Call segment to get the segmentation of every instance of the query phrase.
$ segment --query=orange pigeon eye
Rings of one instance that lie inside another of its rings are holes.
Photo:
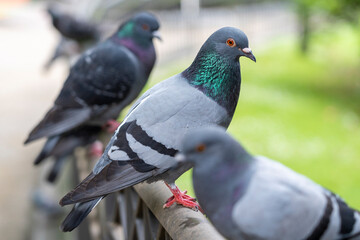
[[[228,39],[227,39],[226,43],[228,46],[233,47],[236,45],[234,39],[230,38]]]
[[[196,149],[197,152],[203,152],[206,148],[207,147],[203,144],[201,144],[197,146]]]
[[[149,31],[149,27],[150,28],[148,24],[142,24],[142,29],[147,31],[148,29]]]

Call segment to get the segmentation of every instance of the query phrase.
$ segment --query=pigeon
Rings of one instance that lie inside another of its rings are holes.
[[[47,140],[40,154],[36,159],[35,164],[39,164],[42,160],[51,156],[55,156],[55,163],[52,172],[49,176],[49,180],[54,181],[65,157],[72,153],[76,147],[87,145],[95,141],[104,126],[114,131],[119,124],[115,120],[119,115],[122,109],[135,100],[146,83],[154,65],[156,58],[155,49],[152,41],[154,37],[160,38],[158,31],[159,27],[158,21],[154,15],[146,12],[142,12],[135,15],[120,26],[118,30],[108,39],[98,44],[84,53],[72,68],[53,106],[37,126],[30,133],[24,144],[46,136]],[[97,152],[100,157],[103,150]]]
[[[185,166],[177,171],[170,171],[175,161],[174,156],[178,151],[184,134],[189,130],[208,125],[219,125],[227,128],[232,119],[239,98],[241,79],[239,57],[244,56],[256,61],[248,44],[248,38],[241,30],[231,27],[224,27],[213,33],[202,46],[193,62],[186,70],[159,83],[144,93],[134,104],[108,144],[102,156],[94,167],[92,172],[73,190],[60,200],[60,205],[76,204],[73,209],[63,222],[61,227],[62,231],[72,231],[86,216],[106,195],[144,181],[151,182],[163,180],[174,195],[165,203],[164,208],[169,207],[175,203],[191,208],[199,208],[194,199],[179,190],[174,181],[191,167]]]
[[[100,40],[101,34],[100,28],[95,24],[85,20],[76,18],[68,14],[62,12],[58,9],[53,6],[49,6],[47,11],[51,18],[52,24],[56,30],[61,34],[61,38],[52,56],[45,65],[45,70],[48,70],[57,59],[61,57],[70,58],[79,54],[98,42]]]
[[[97,41],[100,37],[100,31],[98,26],[94,24],[84,20],[76,18],[68,14],[60,12],[59,10],[54,8],[55,7],[50,6],[47,11],[51,17],[53,26],[58,30],[61,35],[69,39],[74,40],[78,42],[93,41]]]
[[[188,133],[184,138],[180,153],[175,157],[179,162],[175,169],[190,163],[193,167],[193,183],[196,196],[205,213],[220,233],[228,239],[255,239],[259,240],[298,239],[316,240],[321,239],[360,239],[360,213],[350,207],[338,196],[307,178],[286,167],[280,163],[264,157],[256,157],[247,152],[239,143],[226,133],[224,128],[211,126],[197,129]]]

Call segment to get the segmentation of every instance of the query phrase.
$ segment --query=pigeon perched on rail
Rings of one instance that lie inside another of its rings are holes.
[[[100,159],[89,176],[72,191],[67,194],[60,202],[61,206],[76,203],[72,211],[63,222],[62,231],[70,231],[76,227],[102,198],[108,194],[147,180],[149,182],[164,180],[174,196],[165,203],[164,207],[169,207],[175,202],[191,208],[199,207],[194,199],[179,190],[175,184],[175,180],[191,167],[186,166],[176,171],[169,170],[175,162],[174,156],[178,151],[183,136],[189,130],[208,125],[220,125],[226,128],[230,123],[238,101],[241,83],[239,57],[245,56],[255,61],[255,57],[248,45],[248,39],[243,32],[235,28],[225,27],[213,33],[203,45],[190,67],[184,71],[156,85],[150,89],[135,103],[109,143]]]
[[[203,210],[220,233],[228,239],[256,239],[260,240],[299,239],[315,240],[322,239],[360,239],[360,213],[346,205],[342,199],[304,176],[297,173],[279,163],[264,157],[255,157],[249,154],[242,146],[226,133],[224,128],[217,127],[205,127],[191,132],[184,138],[181,153],[175,156],[179,163],[178,168],[189,163],[193,166],[193,183],[196,196]]]
[[[64,57],[69,58],[78,54],[79,54],[99,41],[101,36],[101,32],[98,25],[85,20],[76,18],[68,14],[62,12],[58,9],[53,6],[49,6],[47,11],[51,17],[52,23],[54,27],[60,34],[62,36],[52,56],[45,65],[45,69],[49,69],[55,60],[60,57]]]
[[[81,42],[94,40],[97,41],[100,36],[100,32],[99,27],[95,24],[84,20],[78,19],[68,14],[62,12],[55,8],[50,6],[47,10],[51,17],[53,26],[61,33],[61,35],[69,39],[76,40],[74,41]]]
[[[159,24],[156,18],[152,14],[144,12],[135,15],[120,26],[118,30],[110,38],[84,53],[75,65],[71,68],[70,73],[54,105],[37,126],[33,129],[25,143],[44,137],[48,138],[42,151],[36,160],[35,165],[50,156],[54,156],[56,162],[50,178],[55,179],[58,171],[60,162],[63,162],[64,157],[72,153],[77,146],[84,146],[95,141],[99,132],[104,125],[109,124],[114,131],[119,124],[115,121],[122,109],[132,102],[138,95],[146,83],[156,60],[155,48],[152,41],[154,37],[159,38],[158,32]]]

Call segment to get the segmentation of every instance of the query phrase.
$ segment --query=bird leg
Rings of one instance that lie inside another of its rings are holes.
[[[89,151],[90,155],[96,157],[96,158],[100,158],[101,157],[103,153],[103,148],[104,150],[102,142],[97,140],[98,141],[96,141],[90,145],[90,147]]]
[[[169,188],[173,195],[167,200],[163,206],[163,208],[168,208],[174,204],[175,203],[179,204],[184,206],[195,210],[196,211],[200,210],[202,213],[203,211],[202,209],[196,201],[196,199],[191,197],[191,196],[186,195],[187,191],[180,191],[180,189],[174,184],[169,184],[165,183],[168,188]]]
[[[121,123],[113,119],[109,119],[111,120],[108,120],[106,124],[102,127],[109,133],[114,133],[119,126],[120,124]]]

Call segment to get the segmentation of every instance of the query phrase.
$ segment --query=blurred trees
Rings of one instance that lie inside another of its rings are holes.
[[[226,7],[244,4],[274,3],[283,2],[284,4],[293,3],[297,14],[299,26],[299,38],[300,48],[302,52],[306,53],[308,50],[311,38],[311,33],[317,29],[319,29],[320,23],[332,23],[339,20],[345,21],[352,25],[358,33],[359,44],[360,46],[360,0],[277,0],[200,0],[200,6],[204,8],[211,7]],[[147,9],[152,10],[160,10],[179,9],[181,5],[181,0],[85,0],[81,1],[75,0],[67,0],[65,1],[84,2],[100,2],[104,5],[108,5],[112,2],[118,2],[117,6],[110,6],[106,15],[115,16],[126,16],[131,14],[136,11]],[[60,2],[66,0],[51,0]]]
[[[340,20],[346,21],[353,26],[358,33],[359,45],[360,43],[360,0],[291,0],[295,5],[296,12],[298,17],[299,27],[299,32],[300,48],[305,54],[308,49],[312,31],[316,30],[317,26],[313,24],[312,17],[322,16],[320,21],[329,22]],[[223,6],[236,5],[247,3],[262,3],[267,2],[267,3],[283,1],[285,4],[290,2],[286,0],[254,0],[256,1],[248,0],[201,0],[201,6],[204,7]]]
[[[360,24],[360,0],[316,0],[318,1],[310,0],[293,0],[295,3],[299,21],[300,29],[300,42],[301,50],[306,53],[309,45],[310,35],[316,26],[311,25],[311,17],[315,14],[320,14],[328,20],[330,21],[339,20],[344,20],[350,23],[356,28],[358,28]],[[359,44],[360,42],[360,33],[359,35]],[[358,32],[360,30],[356,29]]]
[[[352,23],[354,23],[358,24],[360,19],[359,17],[360,9],[360,1],[358,0],[321,0],[323,1],[318,1],[319,3],[319,7],[320,7],[327,11],[331,16],[344,19]]]

